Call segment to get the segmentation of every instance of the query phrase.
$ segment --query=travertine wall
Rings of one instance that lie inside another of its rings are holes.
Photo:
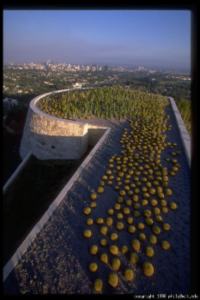
[[[180,113],[174,100],[172,97],[168,97],[171,104],[172,110],[174,114],[177,124],[180,134],[180,135],[185,152],[186,156],[189,166],[191,166],[191,156],[192,152],[191,147],[191,139]]]
[[[70,90],[66,89],[41,95],[33,99],[30,104],[22,139],[20,147],[20,155],[23,159],[30,152],[38,158],[43,160],[48,159],[77,159],[81,158],[88,148],[88,144],[93,145],[95,144],[106,128],[87,124],[87,122],[73,121],[57,118],[43,112],[35,104],[42,98],[53,93],[61,93]],[[93,128],[92,130],[88,131],[89,128]]]

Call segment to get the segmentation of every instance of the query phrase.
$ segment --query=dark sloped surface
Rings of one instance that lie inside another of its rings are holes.
[[[89,197],[91,189],[97,188],[100,177],[104,174],[108,160],[112,155],[120,152],[119,141],[123,127],[129,126],[126,122],[113,126],[113,130],[101,149],[97,151],[95,156],[85,169],[81,177],[74,185],[62,203],[55,212],[15,269],[8,277],[5,284],[5,293],[14,293],[41,294],[45,293],[58,294],[83,293],[92,293],[91,285],[95,278],[100,277],[106,282],[109,271],[107,266],[101,265],[97,274],[91,274],[88,270],[88,264],[92,261],[96,261],[88,253],[88,245],[99,242],[97,231],[97,226],[95,226],[94,233],[92,241],[86,241],[82,236],[82,232],[85,227],[85,217],[82,212],[83,208],[90,203]],[[134,293],[138,294],[153,293],[185,293],[189,292],[190,280],[190,238],[189,234],[190,228],[190,176],[188,167],[179,135],[178,129],[171,111],[169,111],[172,127],[171,131],[167,133],[169,140],[177,143],[181,153],[179,157],[179,161],[181,165],[181,169],[173,179],[170,179],[170,185],[174,191],[172,198],[176,201],[179,206],[176,211],[170,211],[164,218],[165,222],[170,222],[172,229],[171,231],[162,233],[161,237],[170,241],[171,245],[171,251],[163,251],[158,243],[155,247],[156,257],[151,259],[155,266],[155,275],[151,278],[146,278],[143,276],[140,263],[136,270],[136,278],[134,283],[128,284],[123,282],[121,271],[119,274],[120,278],[120,284],[118,288],[113,290],[105,283],[104,293]],[[116,191],[110,186],[106,186],[105,193],[100,196],[97,201],[97,208],[95,208],[92,217],[106,216],[104,212],[115,203],[117,195]],[[124,241],[128,242],[132,238],[125,234],[120,234],[119,244],[123,245]],[[125,257],[121,257],[123,264],[127,266],[127,261]],[[145,259],[142,253],[141,258],[141,262]],[[163,158],[168,154],[163,153]]]

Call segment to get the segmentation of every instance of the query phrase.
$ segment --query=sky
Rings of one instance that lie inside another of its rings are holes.
[[[49,60],[60,63],[85,64],[125,65],[129,66],[142,65],[148,67],[154,67],[190,69],[191,51],[191,12],[187,10],[95,10],[8,10],[4,10],[3,15],[3,56],[4,64],[12,63],[43,62]]]

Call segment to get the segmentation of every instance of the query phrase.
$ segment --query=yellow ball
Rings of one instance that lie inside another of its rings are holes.
[[[99,186],[97,190],[98,193],[103,193],[104,191],[104,190],[103,186]]]
[[[131,234],[136,232],[136,227],[134,225],[130,225],[129,227],[128,225],[128,232],[131,233]]]
[[[119,253],[119,249],[118,246],[114,245],[111,245],[109,249],[111,253],[111,254],[116,255],[120,254]]]
[[[100,242],[101,246],[105,247],[108,243],[106,239],[101,239]]]
[[[144,212],[144,216],[148,218],[150,218],[150,217],[152,214],[151,210],[145,210]]]
[[[133,240],[132,240],[131,244],[133,249],[137,252],[139,252],[141,247],[141,244],[139,240],[135,239]]]
[[[168,188],[166,190],[166,194],[167,196],[171,196],[173,193],[172,189]]]
[[[100,228],[100,232],[102,235],[106,235],[108,231],[108,227],[107,226],[103,226]]]
[[[171,202],[170,204],[170,208],[173,210],[176,210],[177,208],[177,204],[175,202]]]
[[[126,281],[133,281],[135,277],[135,274],[133,270],[131,269],[126,269],[124,273],[124,278],[125,276]]]
[[[139,235],[139,239],[142,241],[146,240],[146,235],[144,233],[140,233]]]
[[[92,218],[88,218],[86,222],[87,225],[92,225],[94,222]]]
[[[161,215],[157,215],[156,214],[155,219],[157,222],[162,222],[163,220],[162,216]]]
[[[116,233],[112,233],[110,237],[112,241],[113,240],[114,241],[118,239],[118,234]]]
[[[102,262],[106,264],[108,264],[108,257],[107,253],[102,253],[100,257],[101,262]]]
[[[126,207],[124,207],[123,212],[125,215],[131,214],[130,213],[130,208]]]
[[[159,202],[155,199],[154,198],[151,202],[152,207],[153,206],[156,206],[158,203]]]
[[[148,226],[154,225],[153,224],[154,222],[152,218],[146,218],[145,221]]]
[[[120,210],[121,206],[119,203],[116,203],[114,206],[114,207],[116,210]]]
[[[95,208],[97,206],[96,202],[92,202],[90,205],[91,208]]]
[[[150,198],[150,194],[148,193],[143,193],[143,196],[147,198]]]
[[[145,227],[145,225],[141,222],[139,222],[138,225],[138,229],[143,230]]]
[[[109,218],[106,218],[106,225],[108,226],[112,226],[113,222],[113,219],[111,217],[107,217]]]
[[[161,245],[164,250],[169,250],[171,246],[169,242],[165,240],[163,241],[162,241]]]
[[[139,196],[138,195],[134,195],[133,197],[133,201],[136,202],[140,201],[139,200]]]
[[[158,193],[158,197],[161,199],[164,199],[164,193]]]
[[[86,229],[85,231],[84,229],[83,236],[86,238],[91,238],[92,236],[92,231],[88,229]]]
[[[169,209],[166,207],[162,207],[162,212],[166,214],[167,213],[169,212]]]
[[[166,207],[167,205],[167,201],[165,200],[161,200],[160,203],[162,207]]]
[[[116,223],[116,227],[119,231],[120,230],[124,229],[124,224],[122,222],[118,222]]]
[[[160,234],[161,230],[159,226],[155,225],[156,226],[153,226],[152,230],[155,234],[159,235],[157,234]]]
[[[149,191],[151,195],[157,194],[156,193],[156,189],[152,188],[149,190]]]
[[[97,203],[96,202],[92,202],[90,205],[91,208],[93,208],[97,207]]]
[[[103,224],[104,223],[104,219],[99,217],[99,218],[96,219],[96,223],[99,224]]]
[[[104,187],[105,185],[105,183],[102,179],[100,182],[100,187]]]
[[[163,180],[164,182],[168,182],[169,178],[168,180],[168,176],[163,176]]]
[[[157,206],[155,209],[154,207],[154,211],[155,215],[159,215],[161,211],[160,210]]]
[[[94,283],[94,291],[98,293],[101,293],[103,288],[103,281],[100,279],[96,279]]]
[[[150,236],[149,240],[151,244],[156,244],[157,242],[157,237],[154,235],[150,235]]]
[[[115,214],[114,213],[114,208],[113,210],[112,208],[108,210],[108,214],[111,215]]]
[[[90,254],[95,255],[98,253],[98,246],[96,245],[92,245],[90,248]]]
[[[125,201],[127,206],[131,206],[132,205],[132,201],[130,199]]]
[[[112,171],[111,170],[107,170],[106,173],[107,175],[111,175],[112,173]]]
[[[92,193],[90,196],[91,200],[96,200],[97,198],[97,194],[96,193]]]
[[[133,217],[128,217],[127,219],[127,223],[131,225],[131,223],[132,225],[134,221]]]
[[[166,223],[163,224],[163,228],[165,231],[169,231],[171,227],[170,224]]]
[[[89,270],[92,272],[96,272],[98,268],[98,265],[94,262],[93,262],[89,264]]]
[[[148,205],[148,200],[144,199],[142,201],[142,205],[144,206]]]
[[[146,255],[149,257],[153,257],[154,255],[154,250],[151,246],[147,246],[146,249]]]
[[[123,177],[124,175],[124,173],[122,172],[120,172],[118,173],[119,177]]]
[[[86,207],[83,209],[83,213],[86,215],[89,215],[91,212],[92,211],[90,207]]]
[[[130,254],[130,260],[129,260],[131,264],[135,264],[139,261],[139,257],[138,257],[137,253],[134,253],[134,252]]]
[[[122,213],[118,213],[117,215],[117,219],[119,219],[119,220],[123,219],[123,214]]]
[[[124,254],[126,254],[128,251],[128,246],[127,245],[123,245],[121,249],[121,253]]]
[[[119,194],[121,195],[119,196],[125,196],[126,195],[126,191],[125,190],[121,190]]]
[[[131,188],[127,185],[123,188],[127,191],[131,190],[129,189]]]
[[[152,264],[149,262],[145,262],[143,265],[143,271],[145,276],[150,277],[154,274],[154,268],[153,264]]]
[[[116,273],[112,272],[113,273],[110,273],[108,278],[108,282],[111,287],[116,288],[117,287],[119,282],[118,275]]]
[[[121,263],[121,262],[119,258],[113,258],[111,265],[113,271],[118,271],[120,269]]]

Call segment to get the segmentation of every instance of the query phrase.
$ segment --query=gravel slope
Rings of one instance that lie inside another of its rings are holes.
[[[82,236],[82,232],[85,226],[85,217],[82,213],[83,208],[90,203],[89,195],[91,189],[97,188],[99,179],[106,170],[106,164],[111,155],[115,154],[120,152],[119,139],[123,129],[129,125],[126,121],[119,123],[113,122],[111,133],[102,148],[98,150],[95,156],[83,171],[83,175],[79,178],[62,203],[51,217],[32,245],[24,255],[23,258],[12,273],[10,274],[5,283],[5,293],[13,293],[42,294],[46,293],[55,294],[71,294],[75,293],[88,294],[92,293],[91,286],[92,282],[96,277],[88,271],[87,267],[89,262],[91,262],[91,257],[88,253],[88,244],[98,242],[98,235],[94,234],[93,241],[89,243]],[[105,286],[104,293],[133,293],[137,294],[154,293],[185,293],[189,292],[190,277],[190,173],[185,156],[178,130],[174,117],[169,107],[167,112],[170,116],[172,126],[172,130],[168,133],[168,139],[173,142],[176,142],[181,152],[179,159],[181,166],[181,170],[173,179],[170,183],[170,185],[174,191],[173,199],[178,203],[179,207],[176,212],[170,212],[165,216],[165,221],[170,223],[172,227],[171,231],[163,233],[162,238],[169,239],[172,246],[171,251],[165,251],[159,250],[160,245],[156,245],[156,254],[152,261],[156,267],[155,275],[151,278],[145,278],[142,274],[140,267],[136,269],[136,278],[133,284],[125,284],[121,281],[120,287],[114,290],[107,285]],[[105,216],[105,211],[114,204],[117,194],[110,186],[106,186],[105,193],[97,200],[98,205],[94,212],[93,217]],[[107,282],[107,276],[109,271],[108,267],[102,265],[98,273],[98,277],[103,277]],[[120,235],[120,244],[129,239],[128,235]],[[122,258],[125,264],[127,264],[126,259]],[[163,153],[163,158],[165,157],[167,153]]]

